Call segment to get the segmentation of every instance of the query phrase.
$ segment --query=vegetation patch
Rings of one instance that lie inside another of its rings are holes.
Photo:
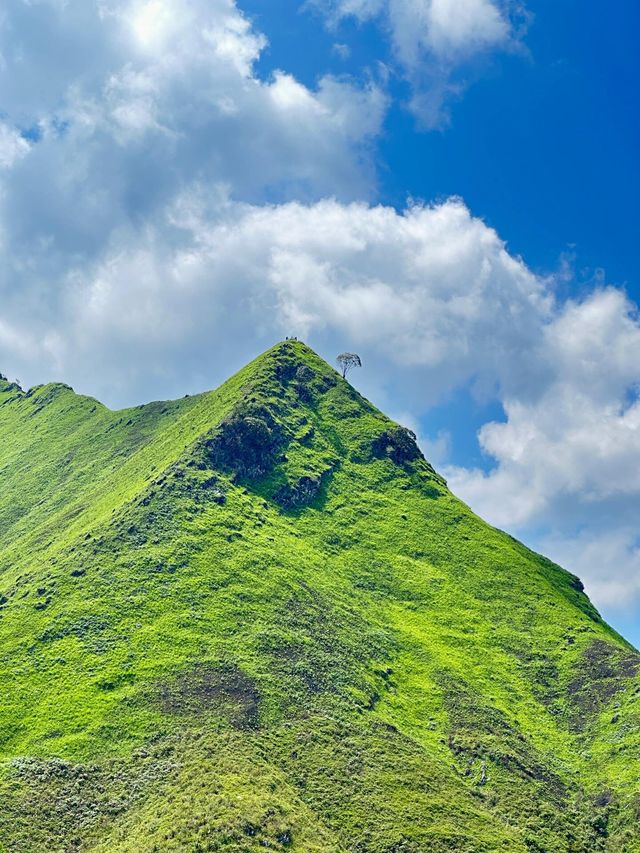
[[[256,728],[259,723],[259,712],[260,694],[254,682],[237,667],[232,665],[224,665],[214,668],[201,666],[191,671],[182,673],[173,681],[163,683],[157,690],[162,711],[167,714],[188,715],[212,712],[228,721],[234,728]]]

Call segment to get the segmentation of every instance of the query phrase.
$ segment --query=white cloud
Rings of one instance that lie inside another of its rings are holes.
[[[414,90],[411,105],[416,114],[427,127],[434,126],[447,120],[446,106],[449,99],[458,95],[464,90],[469,75],[473,73],[470,63],[492,51],[513,49],[520,43],[519,22],[524,18],[524,6],[506,0],[310,0],[310,4],[326,14],[332,26],[336,26],[343,18],[353,17],[360,21],[379,20],[388,34],[394,56]]]
[[[338,42],[333,44],[332,49],[334,53],[338,57],[343,60],[347,60],[351,55],[351,50],[347,44]]]
[[[0,28],[0,54],[6,59],[0,69],[0,86],[7,121],[17,127],[39,127],[46,135],[32,150],[28,168],[69,171],[69,151],[76,168],[95,185],[102,174],[136,172],[138,185],[148,181],[136,204],[168,197],[186,181],[196,178],[232,184],[236,197],[258,199],[294,192],[306,199],[330,193],[345,199],[372,195],[374,178],[368,152],[369,142],[378,131],[387,105],[378,87],[324,77],[313,91],[282,71],[265,81],[256,76],[253,66],[266,42],[230,0],[192,0],[187,4],[174,0],[71,0],[57,7],[49,3],[27,4],[13,0]],[[128,202],[125,187],[104,180],[98,187],[87,185],[86,192],[108,193],[111,209]],[[53,180],[42,174],[38,185],[47,193]],[[0,150],[8,146],[3,135]]]
[[[329,14],[334,22],[343,17],[352,16],[362,21],[383,16],[386,20],[394,48],[401,62],[408,67],[415,66],[421,62],[425,51],[441,58],[458,60],[463,56],[503,44],[510,38],[512,29],[507,6],[493,0],[327,0],[319,0],[318,4]]]
[[[485,424],[479,435],[481,446],[497,463],[492,472],[450,470],[449,475],[454,487],[485,515],[497,524],[509,527],[535,522],[562,508],[568,497],[588,508],[626,495],[640,497],[640,402],[635,395],[640,379],[640,327],[635,308],[618,289],[606,289],[594,293],[580,303],[569,302],[560,309],[552,322],[540,329],[540,347],[534,358],[546,366],[547,381],[537,395],[511,387],[503,399],[506,422]]]
[[[57,286],[43,310],[36,339],[45,339],[45,332],[60,331],[70,351],[59,365],[73,374],[81,361],[89,372],[81,381],[100,375],[105,383],[113,381],[129,356],[129,346],[141,349],[136,359],[141,381],[156,367],[165,373],[178,355],[196,358],[215,352],[218,340],[228,330],[229,313],[237,313],[236,325],[249,340],[255,328],[262,329],[266,341],[293,331],[301,336],[322,334],[338,343],[346,338],[375,354],[380,381],[399,364],[420,378],[422,400],[435,399],[457,384],[473,379],[479,384],[508,386],[516,382],[527,353],[535,344],[537,331],[552,309],[552,298],[541,281],[507,253],[501,240],[457,200],[433,207],[414,207],[401,214],[390,208],[326,200],[313,204],[250,205],[232,200],[223,189],[194,185],[138,226],[124,222],[92,259],[67,255]],[[110,348],[112,335],[121,342],[122,361],[113,360],[105,367],[100,341]],[[45,245],[40,259],[32,256],[31,263],[44,271],[50,263],[50,246]],[[30,305],[29,328],[37,329],[38,313]],[[87,347],[80,361],[74,351],[76,346]],[[238,301],[243,311],[227,310]],[[34,351],[34,365],[45,358]],[[37,290],[38,277],[26,284]]]
[[[506,421],[484,425],[479,434],[480,444],[496,466],[489,473],[451,466],[445,471],[452,489],[488,520],[524,538],[583,578],[597,605],[640,609],[640,553],[637,529],[637,508],[640,504],[640,326],[636,307],[616,288],[595,291],[583,300],[557,307],[553,320],[540,329],[540,346],[534,358],[545,367],[546,380],[534,393],[530,387],[510,388],[503,399]]]
[[[15,129],[8,126],[0,122],[0,169],[9,169],[28,153],[30,146],[29,142]]]
[[[419,64],[423,53],[427,51],[441,58],[458,60],[463,56],[503,44],[508,40],[511,25],[496,4],[490,0],[388,0],[388,16],[395,48],[402,62],[409,67]]]
[[[368,145],[380,126],[386,99],[376,87],[323,77],[313,91],[282,71],[263,81],[252,68],[265,42],[230,0],[157,0],[153,4],[116,0],[25,3],[11,0],[0,25],[0,80],[5,118],[0,131],[0,191],[0,296],[5,324],[11,324],[31,344],[34,362],[63,368],[65,349],[73,348],[73,329],[63,325],[62,316],[73,322],[73,310],[66,306],[93,288],[95,275],[105,282],[109,271],[136,262],[131,275],[151,276],[147,268],[140,272],[141,257],[157,246],[158,256],[148,260],[157,269],[164,248],[179,243],[180,230],[167,217],[188,186],[199,185],[206,203],[215,207],[216,186],[231,188],[234,199],[260,203],[292,195],[311,200],[330,193],[344,199],[370,196],[375,190]],[[12,127],[32,128],[30,144]]]

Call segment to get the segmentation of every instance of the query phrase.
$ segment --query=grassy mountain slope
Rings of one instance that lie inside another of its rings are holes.
[[[267,352],[214,392],[115,413],[59,384],[27,391],[0,380],[0,851],[180,851],[286,849],[310,851],[640,851],[640,656],[600,619],[576,578],[482,521],[452,495],[407,434],[377,411],[305,345],[288,341]]]

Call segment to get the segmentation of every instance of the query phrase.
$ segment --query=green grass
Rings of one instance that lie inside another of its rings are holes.
[[[396,438],[395,426],[301,342],[285,342],[270,350],[214,392],[114,413],[58,384],[25,392],[0,380],[0,750],[0,851],[181,851],[287,849],[306,851],[639,851],[640,787],[640,655],[602,621],[573,576],[482,521],[452,495],[432,467]]]

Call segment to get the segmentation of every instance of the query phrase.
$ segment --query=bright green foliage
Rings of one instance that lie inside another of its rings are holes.
[[[0,379],[0,849],[10,853],[293,850],[404,853],[420,851],[574,851],[640,851],[640,656],[600,619],[576,578],[479,519],[455,497],[419,453],[411,436],[384,417],[305,345],[288,341],[275,347],[212,393],[115,413],[59,384],[24,391]]]

